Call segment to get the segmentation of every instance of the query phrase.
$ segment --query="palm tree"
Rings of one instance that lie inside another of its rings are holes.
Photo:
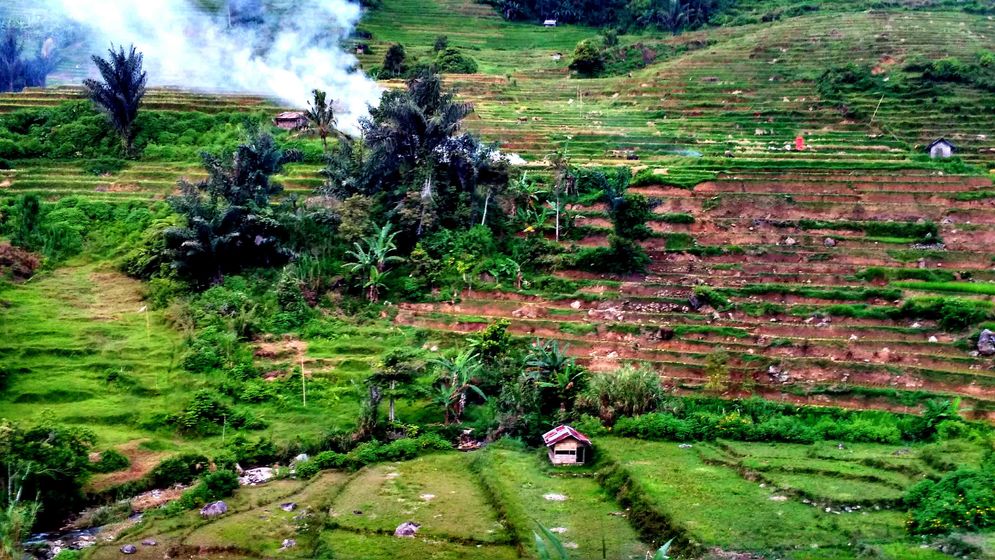
[[[566,345],[561,349],[557,340],[549,340],[542,342],[537,338],[531,347],[526,360],[526,365],[537,377],[541,375],[554,375],[576,365],[575,361],[565,354],[570,345]]]
[[[101,110],[106,113],[111,124],[121,137],[124,150],[127,157],[132,154],[135,133],[134,126],[140,104],[146,90],[147,75],[143,69],[143,55],[132,45],[127,53],[122,45],[118,50],[110,48],[108,61],[95,55],[91,58],[102,76],[102,81],[87,79],[83,83],[90,99]]]
[[[403,258],[389,254],[395,251],[397,247],[394,240],[398,232],[391,232],[391,225],[388,221],[375,235],[363,240],[365,247],[359,242],[354,243],[356,249],[346,253],[356,260],[345,265],[353,272],[368,271],[368,279],[363,286],[367,291],[367,297],[370,302],[376,302],[379,298],[379,291],[388,272],[386,268],[388,264],[403,261]]]
[[[323,152],[328,153],[328,145],[327,141],[328,137],[334,134],[336,130],[335,126],[336,124],[332,103],[328,102],[326,92],[316,89],[312,91],[313,97],[313,102],[309,102],[309,109],[303,113],[307,121],[301,125],[299,129],[302,132],[320,137],[323,145]]]
[[[466,349],[458,354],[453,358],[442,358],[432,362],[440,368],[440,379],[433,400],[444,407],[445,424],[448,425],[453,418],[458,423],[466,404],[467,391],[473,391],[486,401],[486,397],[479,387],[471,382],[482,370],[483,364],[474,350]]]

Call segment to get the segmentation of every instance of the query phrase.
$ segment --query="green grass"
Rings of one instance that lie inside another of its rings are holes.
[[[627,475],[634,485],[629,491],[645,497],[676,527],[699,546],[714,546],[744,549],[767,549],[825,547],[849,549],[857,538],[880,539],[898,539],[904,534],[903,513],[886,511],[834,515],[802,503],[794,498],[780,499],[776,489],[746,480],[730,467],[704,462],[694,449],[680,449],[676,443],[654,443],[628,439],[604,438],[597,441],[601,453]]]
[[[995,295],[995,283],[981,282],[947,282],[925,281],[897,281],[890,284],[898,287],[922,291],[927,291],[951,293],[965,293],[983,295]]]
[[[499,544],[508,542],[510,537],[507,531],[498,521],[497,513],[488,503],[481,487],[469,471],[467,454],[440,453],[402,463],[377,465],[362,470],[331,505],[331,517],[338,526],[348,529],[371,532],[392,532],[401,523],[411,521],[421,524],[420,534],[430,537],[477,543]]]
[[[602,558],[603,547],[609,558],[629,558],[642,557],[649,548],[639,542],[639,538],[612,497],[607,495],[587,472],[575,477],[569,469],[550,470],[544,455],[528,454],[501,449],[489,449],[474,459],[474,467],[506,515],[510,528],[528,551],[536,522],[555,531],[563,542],[571,548],[571,558],[579,560],[597,560]],[[566,495],[564,502],[544,498],[549,494]]]

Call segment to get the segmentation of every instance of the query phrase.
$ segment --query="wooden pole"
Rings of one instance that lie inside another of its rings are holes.
[[[306,383],[305,379],[304,358],[302,352],[299,357],[300,357],[301,370],[302,382],[302,401],[303,407],[306,407]]]

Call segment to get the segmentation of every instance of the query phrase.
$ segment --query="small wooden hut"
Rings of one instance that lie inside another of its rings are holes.
[[[278,114],[273,120],[274,124],[279,128],[286,130],[295,130],[304,126],[307,124],[307,119],[302,112],[294,111],[288,111]]]
[[[561,425],[543,434],[543,439],[548,449],[548,456],[553,465],[583,465],[590,456],[592,444],[588,437],[568,425]]]

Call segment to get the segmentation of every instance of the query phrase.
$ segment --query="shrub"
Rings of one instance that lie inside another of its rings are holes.
[[[573,266],[578,269],[593,272],[627,274],[645,271],[651,260],[643,247],[633,240],[623,238],[613,234],[609,238],[610,246],[584,249],[578,252],[574,260]]]
[[[165,459],[150,472],[146,478],[150,487],[157,488],[164,488],[179,483],[188,483],[204,471],[209,463],[208,458],[202,455],[187,453]]]
[[[961,469],[946,475],[937,482],[925,480],[912,487],[904,497],[910,508],[909,530],[914,534],[942,534],[960,530],[972,532],[985,530],[995,525],[995,494],[992,490],[995,486],[995,473],[990,466],[982,469]]]
[[[575,71],[582,76],[593,76],[598,74],[604,69],[605,63],[605,58],[601,48],[595,41],[589,40],[582,40],[576,46],[573,55],[573,59],[569,66],[570,69]]]
[[[960,331],[979,323],[990,317],[992,306],[990,302],[960,298],[930,297],[928,298],[914,298],[906,301],[901,308],[901,312],[905,317],[937,320],[940,327],[950,331]]]
[[[104,473],[112,472],[124,469],[130,466],[130,461],[126,456],[114,449],[109,449],[100,453],[100,459],[97,463],[92,463],[90,468],[93,472]]]
[[[609,425],[621,417],[638,415],[654,410],[662,400],[664,394],[658,374],[651,369],[627,366],[612,374],[591,376],[587,387],[577,400],[577,408],[595,414],[605,423]]]
[[[652,233],[645,224],[653,215],[649,202],[642,194],[626,193],[610,212],[614,228],[615,235],[626,239],[639,240],[648,238]]]
[[[445,49],[438,54],[435,63],[437,70],[441,73],[473,74],[477,72],[478,68],[476,61],[472,58],[461,51],[452,47]]]

